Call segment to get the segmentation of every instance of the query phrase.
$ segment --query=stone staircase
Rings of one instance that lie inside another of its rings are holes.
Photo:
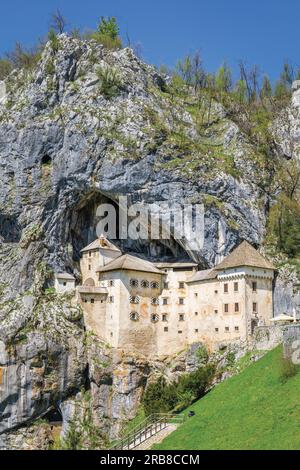
[[[133,429],[130,433],[115,444],[110,450],[145,450],[150,448],[154,444],[160,442],[169,434],[175,430],[179,425],[183,423],[185,419],[185,415],[179,415],[168,413],[170,414],[153,414]]]

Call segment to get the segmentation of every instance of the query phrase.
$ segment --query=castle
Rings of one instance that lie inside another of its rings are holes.
[[[129,351],[135,350],[147,355],[155,355],[162,356],[177,353],[194,342],[204,342],[211,351],[221,344],[239,341],[251,342],[254,326],[259,325],[269,325],[273,314],[273,281],[275,268],[252,247],[248,242],[244,241],[221,262],[211,269],[199,271],[196,263],[190,262],[150,262],[129,254],[123,254],[117,246],[102,236],[82,250],[81,267],[82,285],[77,288],[77,298],[83,308],[86,326],[113,347]],[[75,279],[69,274],[57,275],[56,288],[60,293],[75,288]]]

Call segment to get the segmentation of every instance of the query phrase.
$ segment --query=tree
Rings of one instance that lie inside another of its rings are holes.
[[[97,31],[91,35],[91,37],[108,49],[118,49],[122,47],[122,43],[119,34],[119,28],[115,17],[110,17],[106,18],[102,16],[98,25]]]
[[[246,84],[244,80],[238,80],[235,85],[234,94],[234,96],[240,104],[245,104],[247,101],[247,88]]]
[[[98,26],[98,31],[100,35],[103,35],[108,37],[112,39],[113,40],[117,39],[119,34],[119,28],[115,17],[110,17],[106,18],[102,16],[100,22]]]
[[[51,18],[51,27],[56,33],[61,34],[64,32],[67,24],[67,22],[63,15],[62,14],[58,8],[56,11],[52,13]]]
[[[265,98],[271,98],[272,96],[272,86],[269,77],[265,75],[263,79],[260,95],[260,96],[262,100]]]
[[[225,62],[219,69],[216,74],[215,81],[215,85],[217,90],[222,93],[223,92],[229,92],[231,88],[232,84],[232,76],[231,71],[227,64]]]

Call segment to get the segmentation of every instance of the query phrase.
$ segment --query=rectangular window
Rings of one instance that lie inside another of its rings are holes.
[[[168,332],[168,327],[164,327],[164,332]]]
[[[224,293],[228,293],[228,285],[226,282],[224,285]]]
[[[238,292],[238,282],[234,282],[234,292]]]
[[[229,312],[229,304],[224,304],[224,312],[227,313]]]
[[[198,293],[194,293],[194,296],[197,297],[198,297]]]
[[[195,312],[195,316],[198,316],[198,312]]]
[[[114,303],[114,297],[113,296],[109,296],[109,303]]]
[[[109,280],[108,285],[109,283],[109,287],[113,287],[114,285],[114,280]]]
[[[257,292],[257,283],[258,282],[254,281],[252,283],[252,290],[253,292]]]
[[[253,302],[253,312],[256,313],[257,313],[257,303],[255,302]]]
[[[235,331],[239,331],[239,327],[237,326],[235,326]]]
[[[219,332],[219,328],[215,328],[215,332]]]
[[[179,321],[184,321],[184,314],[179,314]]]
[[[235,303],[234,306],[234,310],[235,312],[239,312],[239,303]]]
[[[182,289],[184,288],[184,282],[179,282],[179,288]]]
[[[162,314],[162,321],[165,322],[167,321],[167,314]]]
[[[229,327],[227,327],[229,326],[225,327],[225,332],[229,332]]]
[[[91,251],[89,251],[89,257],[93,256],[92,255]]]
[[[168,303],[168,298],[163,298],[163,305],[167,305]]]
[[[91,265],[89,265],[88,268],[89,271],[91,271]]]
[[[163,287],[164,285],[164,289],[168,289],[169,287],[169,283],[168,282],[164,282]]]
[[[182,334],[182,330],[178,330],[178,334]]]
[[[67,282],[63,282],[63,286],[67,286]]]
[[[198,329],[195,329],[195,333],[198,333]]]
[[[214,311],[215,314],[218,314],[218,310],[216,308]]]
[[[179,298],[179,303],[180,305],[184,305],[184,298]]]
[[[91,302],[93,305],[95,301],[92,297]]]
[[[218,290],[215,290],[214,293],[217,294],[218,294]]]

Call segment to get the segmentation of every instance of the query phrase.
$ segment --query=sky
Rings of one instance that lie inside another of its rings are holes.
[[[158,66],[162,64],[173,67],[180,58],[197,50],[201,53],[206,70],[214,71],[225,61],[236,70],[239,59],[245,60],[249,66],[257,64],[262,74],[267,73],[273,81],[279,76],[284,61],[289,60],[295,67],[300,66],[300,37],[299,33],[300,15],[300,0],[294,0],[86,0],[82,1],[74,0],[2,0],[0,12],[0,55],[12,49],[17,41],[29,47],[33,45],[39,37],[44,37],[49,28],[51,13],[58,8],[68,20],[70,26],[79,27],[83,29],[95,29],[100,16],[116,16],[124,42],[129,35],[132,44],[138,44],[144,59]]]

